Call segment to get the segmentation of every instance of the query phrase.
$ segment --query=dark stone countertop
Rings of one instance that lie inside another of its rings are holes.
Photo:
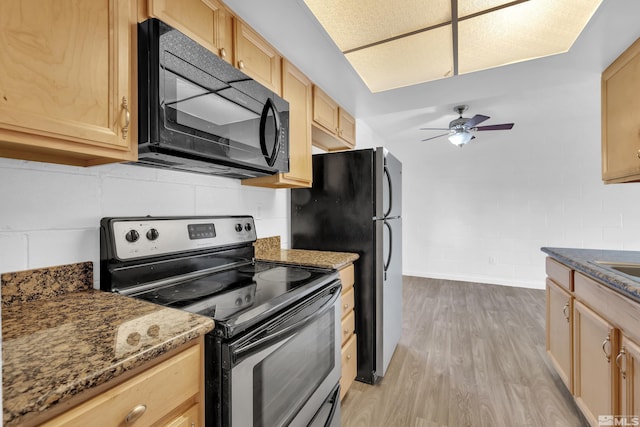
[[[303,266],[307,266],[331,269],[340,269],[354,262],[359,259],[359,255],[355,253],[325,251],[298,249],[281,249],[280,236],[263,238],[259,239],[255,242],[255,256],[256,260],[283,263]]]
[[[2,340],[3,425],[17,425],[91,388],[105,383],[197,338],[214,328],[213,319],[93,289],[91,262],[2,275]]]
[[[559,248],[544,247],[540,249],[551,257],[564,264],[591,277],[596,280],[603,283],[614,290],[640,303],[640,278],[635,278],[615,271],[596,264],[596,261],[618,263],[640,264],[640,251],[603,250],[593,249]]]

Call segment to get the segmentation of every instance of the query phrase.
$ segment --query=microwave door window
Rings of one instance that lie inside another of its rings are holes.
[[[241,94],[229,87],[216,91],[212,91],[174,73],[165,68],[164,93],[164,112],[165,128],[193,137],[191,138],[180,138],[170,143],[179,145],[184,149],[193,151],[205,156],[210,155],[255,163],[259,161],[266,164],[258,138],[260,127],[262,106],[252,99],[242,99]]]

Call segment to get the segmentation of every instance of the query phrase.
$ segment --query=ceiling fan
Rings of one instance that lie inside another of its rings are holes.
[[[450,142],[456,146],[461,147],[476,137],[471,134],[476,131],[501,130],[508,130],[514,127],[514,123],[510,123],[484,126],[476,126],[491,117],[477,114],[470,119],[462,117],[462,113],[468,109],[467,105],[454,106],[454,112],[458,113],[460,117],[450,122],[448,128],[420,128],[420,130],[447,130],[447,133],[424,139],[421,141],[426,141],[447,135]]]

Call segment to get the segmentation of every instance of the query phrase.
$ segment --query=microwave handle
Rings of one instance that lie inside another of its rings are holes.
[[[280,149],[281,141],[280,135],[281,129],[281,125],[278,112],[272,100],[268,98],[263,108],[260,121],[260,143],[262,152],[267,162],[268,166],[272,167],[274,165]],[[273,116],[275,123],[275,138],[273,151],[269,154],[267,147],[267,143],[265,134],[266,124],[270,111],[273,111]]]
[[[317,311],[296,323],[287,327],[276,331],[256,341],[248,343],[240,348],[233,351],[235,358],[235,363],[239,362],[246,357],[259,351],[271,343],[280,340],[289,335],[293,334],[297,331],[302,329],[308,324],[320,317],[334,306],[337,300],[341,296],[340,293],[341,285],[337,283],[329,293],[334,295],[325,303]]]

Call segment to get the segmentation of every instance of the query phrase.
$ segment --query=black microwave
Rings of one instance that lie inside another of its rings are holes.
[[[289,170],[289,103],[275,93],[249,77],[179,31],[156,19],[150,19],[138,25],[139,128],[138,157],[136,164],[239,178],[257,177]]]

